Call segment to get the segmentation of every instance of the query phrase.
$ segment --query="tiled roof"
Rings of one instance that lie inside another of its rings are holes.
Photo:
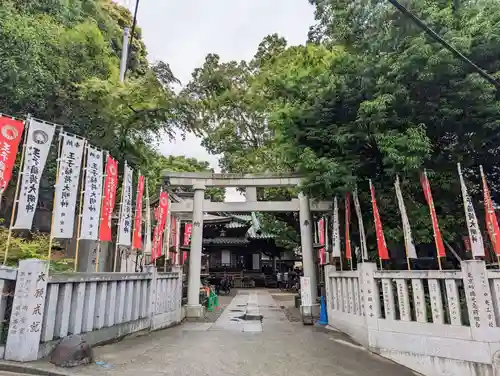
[[[218,237],[218,238],[207,239],[203,239],[203,245],[246,245],[250,243],[246,238],[223,237],[222,237]]]
[[[235,214],[231,214],[232,217],[237,219],[238,220],[248,222],[252,220],[252,216],[250,215],[244,215],[240,214],[236,215]]]
[[[230,229],[237,228],[242,228],[250,226],[248,225],[250,224],[241,223],[236,221],[232,221],[226,225],[226,228]]]
[[[242,228],[247,227],[252,224],[251,223],[251,216],[249,215],[238,215],[227,213],[229,214],[224,213],[233,219],[230,223],[226,225],[226,228],[232,229],[233,228]]]

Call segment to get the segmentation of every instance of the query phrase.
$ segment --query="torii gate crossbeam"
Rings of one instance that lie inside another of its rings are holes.
[[[165,187],[191,187],[194,192],[193,200],[172,204],[171,213],[181,213],[192,212],[193,222],[189,260],[188,295],[188,303],[186,307],[186,317],[202,317],[204,308],[200,305],[199,297],[201,266],[203,227],[203,218],[204,212],[257,212],[298,211],[300,221],[302,257],[304,276],[310,278],[309,292],[313,306],[302,307],[302,314],[309,316],[316,305],[317,291],[316,272],[314,260],[311,209],[319,211],[331,211],[331,203],[323,202],[311,202],[304,194],[300,193],[298,199],[281,202],[263,202],[257,201],[257,187],[296,187],[300,185],[301,180],[300,176],[292,174],[240,174],[200,173],[172,172],[165,171],[163,174]],[[206,187],[237,187],[246,189],[246,202],[241,203],[216,203],[203,199]]]

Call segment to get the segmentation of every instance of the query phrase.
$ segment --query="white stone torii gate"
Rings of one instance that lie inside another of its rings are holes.
[[[299,215],[301,234],[302,259],[304,276],[310,278],[310,294],[313,305],[315,305],[317,296],[317,285],[313,246],[313,240],[311,211],[319,211],[324,212],[333,210],[330,202],[313,202],[300,192],[298,199],[288,201],[257,201],[257,187],[298,187],[301,181],[300,176],[291,174],[275,174],[197,173],[169,172],[163,172],[164,184],[168,187],[192,187],[194,194],[194,199],[171,204],[171,214],[192,213],[192,222],[193,222],[189,260],[190,264],[188,282],[188,299],[186,313],[187,317],[201,317],[204,312],[199,300],[203,228],[203,212],[285,212],[298,211]],[[226,188],[231,187],[244,188],[246,192],[246,202],[213,202],[203,199],[206,187],[217,187]],[[313,311],[312,307],[303,307],[303,314],[309,315]]]

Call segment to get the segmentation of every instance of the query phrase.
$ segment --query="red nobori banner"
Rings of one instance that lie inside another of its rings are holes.
[[[151,261],[153,261],[153,262],[159,257],[158,252],[158,245],[160,241],[159,227],[157,224],[154,228],[153,233],[152,246],[151,257]]]
[[[163,234],[165,227],[168,210],[169,197],[167,192],[160,192],[159,204],[155,211],[155,217],[157,221],[154,232],[153,244],[152,249],[152,255],[154,260],[162,256],[162,252]]]
[[[491,198],[490,191],[486,179],[482,166],[480,166],[480,170],[483,188],[483,192],[485,211],[485,216],[486,226],[491,243],[495,253],[498,256],[500,256],[500,231],[499,227],[498,222]]]
[[[12,118],[0,115],[0,195],[4,192],[8,185],[12,175],[13,166],[14,166],[19,145],[21,140],[24,127],[24,122],[19,120],[12,119]]]
[[[435,209],[435,208],[428,178],[425,170],[421,175],[421,183],[424,193],[427,202],[429,207],[433,229],[436,248],[438,257],[446,257],[445,249],[438,223],[437,215]]]
[[[352,260],[352,253],[350,239],[350,226],[351,214],[350,210],[351,204],[350,197],[350,193],[346,193],[345,200],[345,231],[346,253],[346,259]]]
[[[99,240],[104,241],[112,241],[112,230],[111,221],[116,199],[116,193],[118,181],[118,162],[108,155],[106,166],[106,174],[104,186],[104,193],[101,214],[102,212],[99,231]]]
[[[168,210],[169,202],[169,196],[167,192],[162,192],[160,195],[160,203],[159,207],[160,209],[159,216],[160,224],[160,232],[163,232],[165,228]]]
[[[190,244],[190,240],[192,231],[192,224],[190,223],[186,223],[185,225],[184,238],[183,245],[186,246]]]
[[[326,264],[326,250],[324,246],[325,246],[325,221],[323,218],[319,220],[318,224],[319,242],[323,247],[319,249],[319,253],[320,265],[322,265]]]
[[[176,243],[177,237],[177,230],[178,232],[177,225],[177,219],[176,217],[172,215],[171,217],[170,224],[171,231],[170,232],[170,247],[175,249],[177,245]]]
[[[376,232],[377,244],[379,258],[382,260],[389,260],[389,255],[384,234],[382,224],[377,205],[376,200],[375,194],[375,190],[372,184],[371,179],[369,183],[370,184],[370,188],[372,201],[372,205],[374,218],[375,228]]]
[[[132,244],[134,249],[142,249],[142,208],[143,196],[145,185],[145,180],[143,175],[140,175],[138,179],[137,191],[136,204],[136,214],[134,219],[135,223]]]

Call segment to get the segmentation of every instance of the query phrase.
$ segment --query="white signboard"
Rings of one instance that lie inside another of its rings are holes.
[[[16,229],[31,229],[36,208],[38,201],[40,182],[52,141],[55,130],[55,126],[50,124],[44,123],[31,119],[29,126],[26,143],[25,159],[23,169],[16,221],[13,228]]]
[[[72,135],[64,134],[62,141],[63,146],[60,157],[59,172],[58,180],[55,191],[55,202],[53,216],[53,226],[51,231],[54,238],[72,238],[74,231],[74,224],[79,180],[81,168],[83,150],[85,141]]]
[[[80,235],[80,239],[93,240],[98,240],[99,226],[101,205],[103,173],[103,152],[88,145],[87,150],[87,159],[86,166],[84,199],[83,204],[81,228]]]
[[[131,246],[132,222],[133,224],[132,215],[132,186],[133,170],[125,163],[124,174],[124,178],[122,188],[123,192],[122,196],[121,213],[119,230],[118,235],[118,244],[125,246]]]
[[[311,285],[310,281],[310,277],[300,277],[300,281],[301,301],[301,305],[307,307],[308,307],[312,306]]]

